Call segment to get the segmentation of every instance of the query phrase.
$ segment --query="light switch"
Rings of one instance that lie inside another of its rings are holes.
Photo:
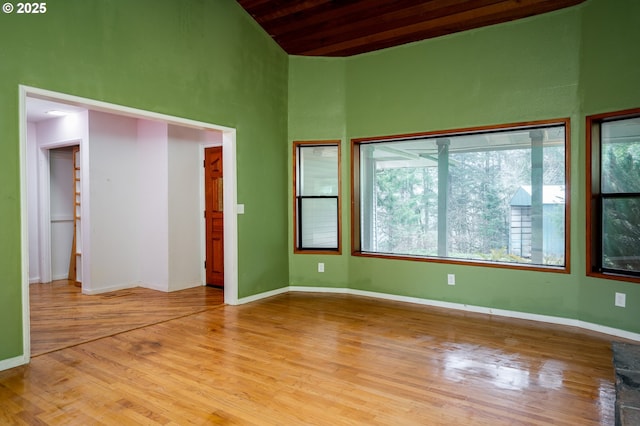
[[[244,214],[244,204],[237,204],[236,211],[237,214]]]

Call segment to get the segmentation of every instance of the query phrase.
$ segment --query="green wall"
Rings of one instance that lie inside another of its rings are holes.
[[[461,33],[349,59],[347,78],[347,125],[349,138],[447,129],[568,117],[577,121],[580,35],[580,11],[574,8],[534,18]],[[349,280],[354,288],[458,303],[565,317],[577,317],[579,291],[575,275],[431,263],[361,258],[353,258],[350,263]],[[447,273],[456,274],[456,286],[447,286]],[[570,142],[574,147],[580,142],[574,134]]]
[[[640,44],[640,2],[632,0],[591,0],[586,3],[583,9],[581,54],[581,93],[580,142],[583,147],[585,143],[585,123],[584,116],[588,115],[640,107],[640,54],[638,48]],[[582,273],[586,268],[583,255],[586,249],[582,239],[578,248],[580,281],[580,316],[586,321],[607,325],[636,332],[640,332],[640,285],[626,282],[587,278]],[[623,309],[614,307],[611,302],[614,292],[626,293],[627,308]],[[586,161],[584,149],[581,149],[580,163],[582,172]],[[581,196],[585,190],[585,182],[580,181]],[[581,197],[579,207],[582,211],[586,201]],[[581,214],[579,225],[585,224]]]
[[[346,113],[346,62],[340,58],[314,58],[291,56],[290,66],[289,87],[289,140],[294,141],[319,140],[340,140],[342,161],[341,166],[342,186],[341,190],[344,197],[348,195],[350,174],[349,146],[346,137],[345,117]],[[291,235],[289,242],[289,264],[290,286],[348,287],[348,255],[293,255],[293,205],[291,204],[289,215],[289,227]],[[342,253],[350,253],[349,227],[349,203],[343,197],[342,204]],[[317,273],[317,262],[325,263],[325,273]],[[288,187],[288,197],[293,197],[293,184]],[[289,150],[289,164],[292,164],[292,146]],[[289,182],[292,182],[292,165],[289,169]]]
[[[22,355],[20,211],[18,85],[22,84],[127,106],[237,128],[237,146],[238,202],[246,205],[246,214],[238,216],[239,248],[239,298],[281,287],[288,284],[287,225],[288,198],[283,188],[287,187],[287,149],[288,57],[240,7],[234,0],[54,0],[47,2],[48,10],[44,15],[0,14],[0,183],[0,345],[0,361]]]
[[[636,52],[640,36],[640,27],[634,24],[640,11],[639,3],[628,0],[589,0],[582,5],[540,16],[461,33],[326,63],[314,58],[292,58],[290,62],[289,140],[346,137],[343,147],[343,162],[350,161],[349,142],[351,138],[440,130],[567,117],[571,118],[570,147],[571,183],[570,274],[367,258],[349,256],[349,227],[345,226],[342,237],[348,239],[343,255],[334,260],[337,272],[330,278],[316,271],[316,262],[325,261],[328,256],[290,255],[290,279],[292,285],[348,287],[361,290],[576,319],[638,333],[640,329],[640,286],[616,281],[588,279],[585,273],[585,192],[584,114],[640,106],[639,89],[640,60]],[[345,115],[342,123],[335,119],[339,94],[343,89],[345,93]],[[614,294],[617,290],[627,293],[627,308],[614,308]],[[348,182],[343,185],[343,205],[349,206],[350,193]],[[456,273],[456,286],[447,286],[447,273]],[[338,79],[340,67],[345,67],[344,80]],[[334,89],[336,96],[327,96],[328,89]],[[349,216],[343,212],[343,223],[348,223]]]

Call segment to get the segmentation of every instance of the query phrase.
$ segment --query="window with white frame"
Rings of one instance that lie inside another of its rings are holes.
[[[590,195],[587,217],[588,227],[588,266],[590,275],[603,275],[609,278],[618,278],[640,281],[640,109],[591,116],[587,117],[588,148],[587,161],[588,179],[587,190]]]
[[[566,139],[568,119],[558,121],[413,135],[353,140],[353,251],[355,255],[410,258],[424,260],[473,262],[567,270],[566,219],[568,215]]]
[[[340,253],[340,152],[339,141],[320,141],[318,142],[294,142],[294,213],[295,239],[294,246],[296,252],[315,252]]]

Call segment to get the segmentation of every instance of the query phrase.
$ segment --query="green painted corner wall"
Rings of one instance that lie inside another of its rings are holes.
[[[343,138],[343,163],[350,162],[349,141],[353,138],[460,128],[567,117],[571,119],[570,138],[570,237],[571,257],[569,274],[356,257],[350,255],[349,212],[343,211],[343,255],[336,256],[334,277],[317,272],[317,262],[326,262],[326,271],[332,267],[326,257],[290,254],[290,279],[292,285],[340,287],[575,319],[637,333],[640,329],[640,285],[587,278],[585,259],[585,114],[640,106],[639,88],[640,56],[634,53],[640,37],[640,27],[633,23],[640,11],[638,3],[627,0],[588,0],[581,5],[548,14],[334,61],[323,62],[315,58],[291,58],[289,73],[289,143],[296,139]],[[627,293],[627,308],[614,308],[614,295],[618,290]],[[343,206],[349,206],[350,195],[349,182],[343,182]],[[344,90],[344,118],[340,122],[335,115]],[[447,286],[447,273],[456,273],[456,286]]]
[[[0,14],[0,130],[0,277],[0,361],[22,355],[19,131],[18,101],[20,84],[195,120],[237,128],[237,158],[238,202],[246,205],[246,213],[238,218],[239,298],[285,286],[288,282],[287,227],[288,198],[283,188],[287,186],[287,149],[288,57],[234,0],[98,0],[47,1],[48,11],[41,15]]]
[[[290,60],[289,87],[289,144],[288,162],[292,165],[292,141],[327,140],[341,140],[341,189],[344,198],[349,193],[350,169],[349,160],[349,145],[346,139],[346,62],[340,58],[315,58],[292,56]],[[289,284],[295,286],[348,287],[348,268],[349,257],[344,254],[350,251],[348,234],[349,226],[349,204],[343,197],[341,214],[342,232],[342,255],[323,255],[293,254],[294,247],[293,204],[289,201],[288,225],[290,230],[289,247]],[[293,197],[293,167],[289,166],[289,184],[287,193],[290,199]],[[317,273],[319,261],[325,264],[325,273]]]
[[[347,121],[349,138],[451,129],[569,117],[575,122],[578,118],[579,91],[580,10],[573,8],[528,19],[455,34],[349,59],[347,78]],[[423,262],[353,258],[349,270],[349,281],[354,288],[448,302],[572,318],[579,314],[579,289],[575,274],[566,274]],[[456,274],[456,286],[447,286],[448,273]],[[571,134],[571,150],[579,144],[577,135]],[[570,233],[572,244],[578,241],[574,231]],[[574,211],[570,217],[575,224],[577,217]],[[573,200],[578,191],[572,191]]]
[[[596,1],[587,1],[582,11],[581,78],[580,77],[582,113],[579,123],[580,140],[583,145],[586,137],[585,116],[640,107],[640,55],[636,46],[640,45],[640,26],[637,21],[640,14],[640,3],[632,0]],[[586,266],[582,263],[580,271],[580,317],[586,321],[640,333],[640,284],[583,277]],[[615,308],[612,302],[615,292],[626,293],[627,308]],[[581,150],[580,164],[582,173],[586,159],[584,150]],[[581,196],[579,208],[583,211],[586,200]],[[584,254],[585,246],[581,245],[579,255]],[[581,192],[585,192],[585,182],[581,182]]]

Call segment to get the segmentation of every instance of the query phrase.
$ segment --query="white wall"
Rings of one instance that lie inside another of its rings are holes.
[[[29,279],[30,283],[49,282],[52,278],[52,264],[44,260],[53,257],[50,237],[51,233],[58,234],[59,229],[51,229],[51,219],[42,207],[50,203],[49,193],[50,177],[49,150],[55,148],[77,144],[83,144],[86,139],[87,125],[87,111],[62,117],[50,119],[36,123],[27,123],[26,147],[27,157],[27,200],[29,247]]]
[[[139,255],[140,273],[140,286],[165,291],[169,291],[169,238],[167,230],[169,226],[168,211],[168,136],[168,125],[165,123],[146,120],[138,120],[138,147],[139,165],[138,169],[139,187],[139,213],[140,251]]]
[[[36,283],[40,282],[40,259],[39,240],[40,236],[38,212],[40,212],[38,198],[38,153],[36,123],[27,123],[26,145],[27,165],[27,188],[28,232],[29,254],[29,283]]]
[[[98,112],[89,112],[89,143],[91,147],[90,193],[91,201],[91,287],[83,290],[88,293],[96,293],[138,285],[163,291],[172,291],[203,285],[202,210],[202,144],[209,143],[213,137],[210,132],[145,120],[139,120]]]
[[[137,286],[139,279],[139,247],[138,212],[139,200],[137,138],[137,119],[93,111],[89,111],[89,142],[90,148],[89,159],[90,199],[89,214],[91,223],[89,248],[91,259],[89,285],[83,284],[83,292],[90,294]],[[87,270],[84,274],[86,282]]]
[[[87,125],[87,111],[75,114],[70,114],[62,117],[45,120],[37,123],[37,142],[40,147],[53,147],[68,146],[75,143],[76,144],[81,140],[86,137]]]
[[[76,143],[81,143],[82,169],[82,227],[84,231],[78,245],[85,248],[80,269],[84,271],[83,292],[91,294],[138,286],[142,286],[164,291],[172,291],[204,284],[204,243],[202,211],[203,186],[202,147],[221,143],[222,133],[195,129],[89,110],[79,114],[27,125],[28,160],[30,266],[30,280],[35,282],[40,279],[38,243],[43,225],[38,219],[39,205],[43,201],[37,188],[43,184],[42,174],[49,176],[49,149]],[[66,271],[70,253],[64,253]],[[52,216],[58,215],[56,206],[52,206]]]
[[[201,203],[203,190],[202,173],[203,165],[201,144],[205,142],[205,131],[171,125],[168,130],[169,186],[169,274],[171,291],[197,286],[203,284],[204,254],[201,248],[203,207]]]

